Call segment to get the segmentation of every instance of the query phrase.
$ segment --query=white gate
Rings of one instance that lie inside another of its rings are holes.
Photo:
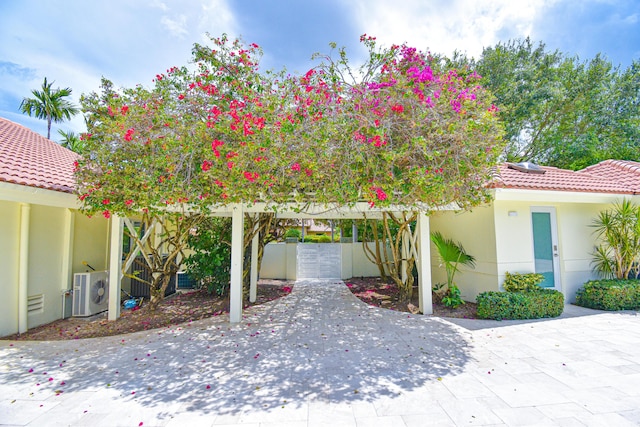
[[[296,275],[297,279],[340,279],[342,268],[342,249],[340,244],[323,243],[319,244],[303,243],[297,245],[297,266]]]

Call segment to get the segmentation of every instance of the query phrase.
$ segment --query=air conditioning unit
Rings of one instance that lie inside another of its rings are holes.
[[[72,316],[77,317],[88,317],[108,310],[108,272],[104,271],[95,271],[91,272],[74,274],[73,295]]]

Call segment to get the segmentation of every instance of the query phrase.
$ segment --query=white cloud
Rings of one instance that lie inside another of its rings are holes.
[[[187,17],[184,15],[179,15],[177,20],[172,19],[167,16],[162,16],[161,21],[162,25],[173,35],[177,37],[184,38],[188,33],[187,28]]]
[[[507,38],[523,38],[529,36],[533,36],[533,24],[540,13],[557,0],[496,0],[489,2],[473,0],[456,0],[436,1],[406,0],[395,3],[392,9],[385,0],[357,0],[354,4],[354,14],[358,27],[368,34],[374,36],[385,45],[407,43],[421,49],[428,49],[433,52],[449,55],[456,50],[475,56],[479,55],[484,47],[490,46]]]

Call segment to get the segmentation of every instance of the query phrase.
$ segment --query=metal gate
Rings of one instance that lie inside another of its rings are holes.
[[[296,275],[297,279],[340,279],[342,268],[342,245],[338,244],[324,243],[318,244],[305,243],[297,245],[297,266]]]

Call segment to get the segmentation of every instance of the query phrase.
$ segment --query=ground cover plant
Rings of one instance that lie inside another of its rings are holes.
[[[408,302],[402,300],[399,296],[399,290],[394,281],[381,279],[380,277],[362,277],[347,279],[345,283],[352,293],[362,301],[370,305],[397,311],[410,313],[414,314],[418,312],[418,291],[414,290],[412,300]],[[433,293],[433,315],[441,317],[462,318],[472,319],[477,318],[476,311],[476,304],[472,302],[467,302],[463,304],[453,307],[445,305],[438,294]]]
[[[161,302],[155,310],[151,310],[149,306],[144,304],[139,310],[123,310],[120,318],[115,321],[107,321],[105,316],[87,319],[79,318],[71,318],[59,320],[52,323],[29,329],[29,331],[20,335],[14,335],[2,338],[13,340],[36,340],[41,341],[91,338],[118,335],[160,328],[175,328],[188,327],[192,322],[206,318],[226,315],[229,310],[229,299],[203,289],[191,292],[174,294]],[[246,302],[245,307],[261,304],[287,295],[293,290],[293,281],[275,280],[261,280],[258,286],[257,299],[255,303]]]

